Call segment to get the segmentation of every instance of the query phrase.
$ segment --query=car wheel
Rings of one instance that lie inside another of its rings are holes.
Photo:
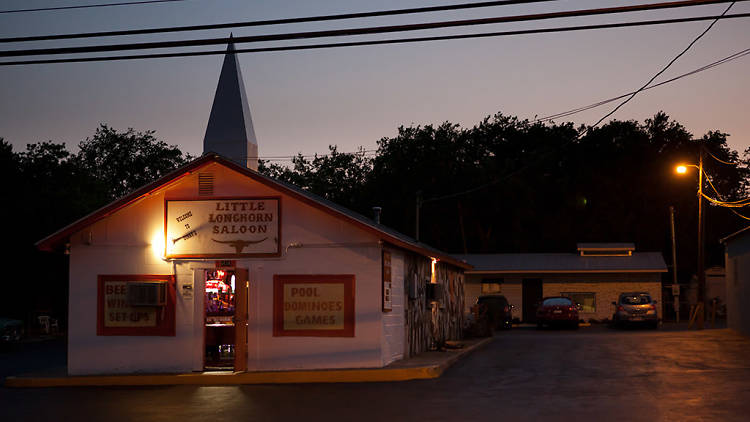
[[[543,322],[539,321],[537,323],[537,329],[543,329],[544,327]]]
[[[572,328],[575,330],[579,329],[579,322],[577,321],[573,323]]]
[[[658,321],[656,321],[650,324],[650,328],[656,330],[654,329],[658,329]]]

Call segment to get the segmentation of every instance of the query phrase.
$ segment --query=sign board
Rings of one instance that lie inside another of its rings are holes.
[[[181,292],[183,300],[193,300],[194,295],[193,294],[193,284],[192,282],[190,283],[183,283],[182,286],[182,292]]]
[[[236,261],[234,260],[217,260],[215,263],[215,268],[218,269],[234,269],[236,266]]]
[[[156,327],[157,307],[134,307],[129,305],[127,299],[128,281],[105,281],[103,287],[104,293],[104,327]]]
[[[392,311],[392,288],[391,265],[391,256],[390,252],[384,250],[382,253],[382,311]]]
[[[165,258],[222,258],[279,256],[281,251],[280,197],[247,197],[245,198],[225,198],[206,200],[167,200],[165,204]]]
[[[97,293],[97,336],[175,336],[175,305],[176,301],[175,280],[174,275],[146,275],[142,274],[124,275],[99,275]],[[166,300],[163,306],[133,306],[127,297],[130,286],[155,282],[166,283]],[[191,288],[189,294],[193,294]]]
[[[274,275],[274,321],[273,336],[279,336],[354,337],[354,275]]]

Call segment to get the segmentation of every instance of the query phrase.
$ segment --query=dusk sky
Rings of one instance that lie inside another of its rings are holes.
[[[709,25],[711,21],[603,30],[302,51],[244,54],[239,57],[261,157],[324,153],[331,144],[345,152],[376,148],[377,139],[395,135],[398,126],[438,124],[446,120],[470,127],[496,112],[531,119],[572,109],[635,90],[650,78]],[[72,151],[103,122],[117,129],[155,130],[157,137],[197,156],[200,152],[223,57],[217,56],[92,63],[35,65],[0,67],[0,135],[20,152],[29,143],[48,140],[67,143]],[[441,0],[363,1],[291,1],[192,0],[183,2],[0,15],[0,37],[207,24],[449,4]],[[611,118],[644,120],[662,109],[698,137],[712,129],[730,133],[729,144],[741,152],[750,146],[750,84],[748,80],[750,57],[746,57],[640,94]],[[233,29],[236,36],[510,15],[656,2],[652,1],[595,1],[569,0],[527,5],[505,6],[462,11],[279,26]],[[656,82],[681,74],[750,47],[750,18],[722,20]],[[729,3],[642,13],[425,31],[358,38],[369,39],[441,35],[582,24],[720,14]],[[6,49],[186,39],[228,36],[229,30],[146,36],[2,45]],[[0,10],[66,5],[104,3],[109,0],[5,0]],[[564,119],[592,125],[617,104],[613,103]],[[750,2],[738,2],[729,13],[750,13]],[[265,45],[298,44],[317,41],[291,41]],[[322,39],[332,42],[352,39]]]

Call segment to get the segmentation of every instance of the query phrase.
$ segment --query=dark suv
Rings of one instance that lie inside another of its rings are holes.
[[[513,306],[509,304],[505,296],[499,295],[487,295],[485,296],[479,296],[476,303],[479,305],[485,305],[487,308],[488,319],[492,328],[496,330],[499,329],[510,329],[512,325],[512,311]]]
[[[616,308],[613,318],[614,326],[621,326],[627,323],[645,324],[652,328],[658,328],[658,313],[655,305],[656,303],[647,292],[631,292],[620,294],[617,302],[611,302]]]

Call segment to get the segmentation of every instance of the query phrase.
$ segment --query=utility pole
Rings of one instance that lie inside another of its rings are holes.
[[[695,319],[697,324],[696,328],[700,330],[704,328],[705,297],[705,281],[704,258],[704,219],[702,207],[703,199],[702,187],[703,183],[703,165],[704,147],[701,141],[699,149],[699,168],[698,197],[698,260],[697,264],[698,280],[697,303]]]
[[[416,194],[416,201],[415,234],[415,240],[419,241],[420,233],[420,212],[422,201],[422,192],[420,189]]]
[[[671,238],[672,243],[673,273],[673,280],[672,289],[674,301],[673,307],[676,315],[676,322],[679,323],[680,319],[679,286],[677,278],[676,248],[675,223],[675,211],[674,206],[669,206],[670,214]]]

